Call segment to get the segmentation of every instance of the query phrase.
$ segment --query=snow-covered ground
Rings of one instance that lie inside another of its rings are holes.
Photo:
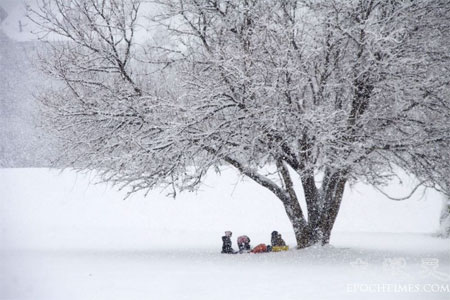
[[[139,194],[123,200],[124,194],[104,184],[93,185],[93,175],[42,169],[0,169],[0,299],[276,299],[448,299],[450,279],[450,245],[448,241],[433,237],[431,233],[437,230],[441,200],[439,195],[429,191],[407,201],[397,202],[385,199],[380,193],[365,185],[357,185],[346,192],[330,246],[290,251],[283,253],[228,255],[220,254],[221,236],[225,230],[232,230],[234,239],[241,234],[249,234],[253,245],[269,242],[271,230],[278,230],[292,247],[295,243],[291,228],[281,205],[272,195],[248,180],[242,180],[231,170],[224,170],[221,177],[211,173],[199,192],[181,194],[175,199],[165,196],[168,191],[153,191],[145,198]],[[396,185],[385,188],[398,197],[408,193],[407,183],[405,187]]]

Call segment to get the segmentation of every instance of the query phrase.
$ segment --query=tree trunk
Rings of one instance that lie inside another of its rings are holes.
[[[342,200],[346,182],[346,178],[345,178],[339,176],[335,179],[333,179],[332,185],[326,193],[325,202],[322,214],[321,231],[323,235],[321,239],[322,245],[330,244],[329,243],[332,230],[339,211]]]
[[[310,236],[304,233],[308,230],[307,229],[308,225],[306,221],[303,216],[300,205],[298,201],[290,201],[284,204],[285,210],[290,221],[293,227],[294,233],[296,240],[298,248],[303,248],[307,247],[311,245]]]
[[[287,215],[292,225],[297,244],[297,248],[303,248],[311,246],[320,242],[324,245],[329,243],[331,231],[339,210],[343,195],[346,181],[346,170],[337,170],[326,169],[325,176],[320,193],[316,186],[313,172],[304,172],[301,177],[308,214],[308,220],[306,220],[296,194],[290,172],[287,164],[281,158],[276,161],[277,168],[282,180],[282,187],[277,185],[269,179],[259,175],[258,173],[251,169],[246,168],[238,161],[229,157],[224,157],[225,161],[256,182],[269,190],[279,198],[283,204]],[[215,153],[215,149],[205,148],[210,152]]]
[[[308,225],[305,230],[303,234],[308,237],[309,243],[311,245],[315,244],[321,240],[322,234],[320,223],[321,217],[320,196],[316,186],[313,174],[309,174],[308,176],[302,177],[302,184],[304,192],[305,199],[307,204],[308,212]]]
[[[315,183],[309,179],[303,180],[304,193],[308,209],[308,221],[306,221],[297,198],[289,197],[289,201],[283,201],[286,212],[293,227],[297,243],[297,248],[305,248],[318,243],[325,245],[329,243],[331,234],[342,200],[346,182],[346,178],[344,172],[341,171],[330,174],[327,178],[324,183],[325,184],[319,196],[315,187]],[[321,208],[320,202],[321,198],[323,202],[323,207]]]

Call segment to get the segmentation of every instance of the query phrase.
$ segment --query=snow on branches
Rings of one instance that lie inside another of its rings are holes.
[[[132,187],[132,192],[162,184],[175,184],[181,188],[195,188],[210,168],[228,164],[271,191],[283,202],[296,234],[298,245],[303,247],[319,241],[327,243],[337,214],[346,183],[351,180],[364,180],[373,184],[381,184],[397,165],[404,166],[419,154],[424,163],[432,160],[434,147],[449,147],[449,33],[450,7],[443,1],[378,1],[374,0],[342,1],[169,0],[165,1],[83,0],[42,0],[40,8],[30,12],[30,18],[52,37],[47,39],[49,54],[43,57],[43,68],[63,84],[43,94],[41,98],[50,122],[70,145],[65,156],[75,167],[99,169],[106,179]],[[301,182],[307,204],[307,216],[301,209],[293,183],[298,177]],[[274,174],[267,174],[267,169],[275,169]],[[318,186],[318,174],[323,182]]]

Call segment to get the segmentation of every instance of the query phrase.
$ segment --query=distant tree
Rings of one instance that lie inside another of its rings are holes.
[[[441,213],[439,218],[440,228],[438,233],[441,237],[450,238],[450,152],[448,147],[443,147],[435,146],[430,149],[428,148],[424,148],[422,154],[418,150],[415,156],[405,158],[403,167],[411,173],[418,177],[421,181],[422,185],[436,190],[442,193],[443,197]],[[432,155],[434,159],[425,159],[423,158]]]
[[[440,227],[438,233],[440,237],[446,238],[450,238],[450,159],[448,156],[448,148],[447,151],[447,159],[443,165],[444,165],[446,169],[443,168],[442,165],[436,167],[439,169],[444,169],[444,172],[440,173],[437,172],[438,176],[432,177],[428,182],[432,187],[439,191],[443,194],[443,198],[441,212],[439,220]],[[441,173],[445,176],[440,177]]]
[[[3,9],[4,8],[0,6],[0,24],[8,17],[8,13]]]
[[[131,193],[165,183],[185,190],[197,187],[208,170],[227,164],[273,193],[281,201],[292,224],[299,248],[317,243],[327,244],[348,182],[359,180],[376,185],[382,184],[396,173],[396,166],[409,158],[421,155],[421,160],[433,166],[433,147],[449,147],[449,105],[448,96],[450,75],[449,38],[450,8],[446,1],[304,0],[263,1],[249,0],[182,0],[152,1],[148,19],[139,10],[148,4],[137,0],[41,0],[40,8],[30,12],[30,18],[41,26],[44,35],[53,39],[48,44],[50,54],[43,57],[43,68],[63,83],[41,95],[49,122],[69,144],[65,158],[78,168],[91,168],[101,171],[105,179],[131,188]],[[305,213],[299,203],[300,191],[293,186],[298,179],[307,205]]]
[[[445,194],[445,199],[443,200],[441,212],[440,217],[440,228],[438,233],[440,237],[446,238],[450,238],[450,196],[447,194]]]

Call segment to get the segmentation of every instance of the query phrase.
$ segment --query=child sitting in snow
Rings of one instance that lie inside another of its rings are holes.
[[[281,233],[280,235],[277,231],[273,231],[271,235],[271,241],[272,247],[282,247],[286,246],[286,244],[284,240],[282,238]]]
[[[244,235],[243,236],[239,236],[237,240],[238,247],[239,249],[239,253],[248,252],[251,250],[250,242],[250,238],[248,236]]]
[[[220,253],[229,254],[236,254],[237,252],[232,248],[232,244],[231,240],[232,232],[230,231],[225,231],[225,236],[222,236],[223,245],[222,248],[222,252]]]
[[[271,240],[272,246],[272,251],[274,252],[287,251],[289,248],[286,244],[284,240],[282,238],[281,233],[280,235],[277,231],[273,231],[272,234]]]

